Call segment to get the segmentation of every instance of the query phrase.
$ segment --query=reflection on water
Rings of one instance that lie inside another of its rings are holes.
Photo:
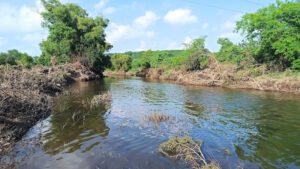
[[[55,114],[50,121],[51,125],[48,132],[44,133],[45,142],[43,146],[45,153],[53,155],[63,152],[67,153],[71,153],[81,148],[82,148],[83,143],[87,142],[95,138],[100,137],[105,138],[109,133],[109,129],[106,124],[104,115],[107,111],[104,104],[96,108],[91,108],[88,98],[83,98],[77,95],[71,95],[59,99],[59,104],[54,109]],[[93,143],[93,144],[82,149],[82,153],[88,151],[96,145],[101,143],[98,141]]]
[[[185,166],[162,156],[157,151],[159,144],[174,136],[188,135],[195,139],[200,139],[204,141],[203,150],[207,158],[218,161],[222,168],[300,168],[300,145],[299,141],[300,121],[299,115],[300,109],[300,97],[290,94],[241,90],[176,85],[157,81],[153,82],[136,78],[123,79],[115,78],[107,78],[103,80],[86,83],[77,83],[69,89],[75,93],[58,98],[54,107],[54,114],[33,128],[16,147],[13,152],[1,158],[0,165],[9,168],[88,168],[180,168]],[[93,96],[106,91],[110,92],[112,96],[112,101],[110,105],[102,105],[91,109],[89,102]],[[160,112],[174,118],[173,122],[162,122],[157,124],[145,123],[145,118],[154,112]],[[230,155],[226,154],[223,150],[225,147],[230,151]]]

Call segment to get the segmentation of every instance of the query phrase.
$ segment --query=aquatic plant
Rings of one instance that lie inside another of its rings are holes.
[[[95,107],[102,103],[103,104],[109,104],[111,101],[111,95],[108,91],[107,93],[99,94],[100,95],[95,95],[92,99],[90,103],[91,107]]]
[[[229,149],[225,147],[222,148],[222,150],[224,151],[225,155],[228,155],[226,156],[231,155],[231,153]]]
[[[187,136],[185,136],[180,138],[176,137],[171,138],[170,140],[161,144],[158,151],[162,154],[168,157],[182,160],[188,164],[191,168],[198,169],[220,169],[220,168],[217,164],[213,162],[209,164],[207,162],[201,150],[201,147],[203,143],[201,140],[193,141],[191,137]]]
[[[163,122],[167,122],[175,119],[173,118],[175,117],[169,116],[169,115],[158,112],[153,112],[152,114],[148,115],[145,116],[145,121],[150,122],[156,123],[157,124]]]

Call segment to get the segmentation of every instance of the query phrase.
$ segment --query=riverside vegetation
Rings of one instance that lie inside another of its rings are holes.
[[[109,64],[109,58],[103,53],[109,50],[113,46],[106,42],[104,30],[108,23],[108,20],[101,17],[92,18],[88,16],[87,12],[80,7],[74,4],[63,4],[56,0],[42,0],[45,10],[42,14],[43,20],[42,26],[50,31],[46,40],[40,43],[42,51],[42,55],[38,57],[32,57],[25,53],[22,53],[16,50],[10,50],[5,53],[0,53],[0,114],[0,143],[0,155],[8,152],[19,139],[39,120],[46,117],[50,114],[54,96],[63,93],[63,87],[76,81],[85,81],[97,79],[102,76],[102,72],[107,64]],[[97,99],[92,103],[96,104]]]
[[[255,13],[244,15],[240,21],[236,23],[236,33],[241,32],[245,38],[241,43],[235,44],[227,38],[221,38],[217,40],[221,47],[219,51],[214,53],[210,52],[205,46],[205,42],[206,36],[194,40],[188,44],[182,44],[187,48],[184,50],[147,51],[137,52],[127,52],[120,54],[112,54],[111,61],[114,64],[104,73],[107,75],[128,75],[170,80],[180,83],[197,85],[220,86],[239,88],[246,88],[264,90],[273,90],[300,93],[300,87],[299,83],[300,79],[300,18],[300,10],[299,12],[300,2],[282,2],[278,2],[267,7],[259,10]],[[125,60],[122,62],[116,59],[117,57],[128,58],[129,62]],[[116,66],[115,62],[118,62],[118,66]]]
[[[84,81],[93,80],[101,77],[104,70],[104,75],[128,75],[169,80],[185,84],[234,87],[239,88],[249,88],[263,90],[273,90],[300,93],[300,1],[284,2],[278,1],[274,4],[261,9],[254,13],[244,15],[240,21],[236,23],[236,32],[241,32],[245,37],[242,43],[235,44],[226,38],[221,38],[217,41],[221,46],[220,51],[215,53],[210,52],[205,46],[206,36],[196,39],[188,44],[184,44],[186,50],[175,50],[130,52],[111,54],[105,54],[113,47],[105,39],[105,29],[108,24],[108,20],[101,17],[91,18],[85,10],[75,4],[63,4],[56,0],[41,0],[46,11],[42,13],[43,21],[42,25],[49,30],[49,35],[46,40],[40,43],[42,51],[41,56],[33,57],[15,50],[10,50],[5,53],[0,53],[0,122],[1,138],[0,153],[4,154],[39,120],[46,117],[50,114],[54,96],[64,93],[62,88],[78,80]],[[165,155],[185,161],[193,168],[220,168],[214,161],[208,164],[201,150],[202,142],[194,141],[189,137],[172,138],[167,142],[162,144],[158,151]],[[96,105],[100,102],[110,102],[111,94],[97,95],[90,101],[92,105]],[[158,122],[168,121],[170,117],[154,114],[146,118],[150,121]]]

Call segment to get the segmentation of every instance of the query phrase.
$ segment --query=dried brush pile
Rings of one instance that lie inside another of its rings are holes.
[[[191,137],[185,136],[186,137],[178,138],[172,138],[168,141],[161,144],[159,148],[159,152],[164,155],[170,158],[172,158],[182,160],[188,164],[190,168],[197,169],[220,169],[220,168],[217,164],[213,163],[208,164],[201,150],[201,147],[203,142],[201,140],[195,141],[192,140]]]
[[[108,91],[107,93],[105,93],[97,95],[94,96],[91,101],[91,107],[96,107],[101,104],[110,104],[111,100],[111,95]]]
[[[73,64],[69,64],[52,67],[35,66],[31,69],[25,69],[20,66],[0,66],[0,155],[8,152],[13,145],[17,141],[39,120],[46,117],[50,114],[50,109],[54,97],[63,91],[63,87],[76,81],[76,80],[86,80],[87,76],[84,76],[84,79],[81,79],[81,74],[88,75],[88,79],[92,79],[97,78],[95,74],[89,71],[83,66],[77,63]]]
[[[19,140],[38,120],[48,116],[50,113],[49,107],[51,103],[47,95],[45,94],[37,94],[33,91],[25,90],[18,91],[20,90],[11,89],[0,87],[0,154],[3,154],[13,146],[15,142]]]

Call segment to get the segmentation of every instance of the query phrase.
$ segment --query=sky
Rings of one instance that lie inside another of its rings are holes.
[[[218,51],[220,47],[217,43],[218,38],[222,37],[226,37],[236,43],[242,40],[242,35],[233,32],[236,21],[240,20],[243,15],[247,13],[252,13],[275,2],[277,0],[178,0],[87,0],[61,0],[62,3],[74,3],[87,10],[91,17],[101,16],[110,19],[109,25],[106,29],[107,41],[111,43],[114,47],[110,52],[138,51],[151,49],[152,50],[162,50],[183,49],[182,43],[188,43],[197,38],[207,36],[206,42],[206,46],[210,51],[214,52]],[[5,52],[11,49],[16,49],[34,56],[39,56],[41,53],[39,43],[47,38],[48,31],[41,27],[42,18],[40,13],[44,10],[40,0],[0,0],[0,52]]]

